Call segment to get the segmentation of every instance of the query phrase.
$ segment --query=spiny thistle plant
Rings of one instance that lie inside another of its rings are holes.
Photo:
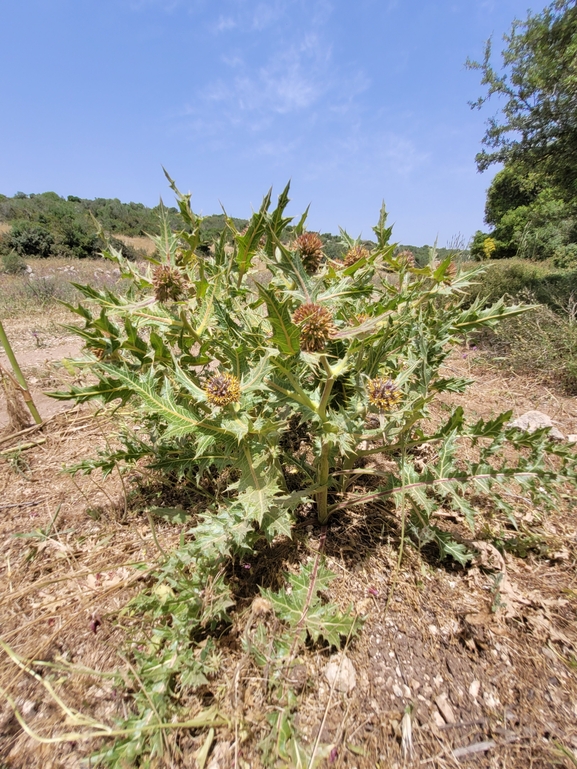
[[[562,480],[575,480],[575,457],[568,446],[550,441],[546,429],[530,434],[508,426],[511,413],[469,424],[458,405],[443,423],[430,428],[430,404],[443,392],[462,393],[474,383],[440,371],[453,346],[473,332],[525,311],[527,307],[464,302],[464,289],[480,276],[481,266],[463,273],[449,257],[439,262],[433,249],[427,266],[417,268],[406,251],[396,255],[384,205],[375,229],[376,243],[370,252],[342,231],[347,256],[344,262],[322,261],[319,236],[304,232],[306,214],[293,226],[286,214],[288,185],[272,212],[270,191],[242,234],[229,218],[227,232],[209,248],[201,241],[200,218],[191,211],[190,195],[181,194],[169,177],[183,219],[182,231],[172,232],[165,218],[155,253],[144,266],[127,261],[113,247],[106,252],[133,287],[127,296],[78,285],[89,303],[70,308],[85,322],[82,329],[70,327],[86,341],[84,365],[98,380],[96,384],[62,393],[59,397],[136,403],[147,431],[124,435],[125,448],[90,464],[108,469],[118,462],[144,461],[159,471],[175,473],[206,493],[203,478],[234,468],[226,494],[216,495],[193,532],[205,555],[248,552],[260,537],[290,536],[293,512],[304,502],[313,500],[320,525],[353,506],[386,499],[401,508],[418,543],[435,542],[442,553],[465,563],[469,552],[436,524],[435,513],[442,508],[455,510],[473,529],[477,505],[489,503],[515,518],[510,500],[520,493],[542,506],[551,504]],[[296,423],[309,438],[298,448],[290,438]],[[386,472],[370,461],[380,455],[388,460]],[[372,475],[371,490],[363,493],[362,476]]]

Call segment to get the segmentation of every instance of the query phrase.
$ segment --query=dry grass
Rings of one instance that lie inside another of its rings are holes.
[[[14,275],[0,274],[0,320],[13,317],[32,317],[58,306],[58,301],[75,302],[81,297],[79,293],[71,283],[89,284],[96,288],[112,287],[118,284],[120,272],[104,259],[91,259],[77,260],[55,257],[47,259],[27,259],[26,262],[33,272]]]
[[[137,252],[149,255],[155,252],[156,246],[150,238],[145,236],[137,236],[115,235],[116,238],[121,241],[134,248]]]
[[[483,559],[466,570],[438,563],[433,553],[407,548],[399,572],[400,515],[387,506],[351,510],[330,525],[324,543],[320,531],[305,519],[295,530],[294,540],[282,540],[233,574],[237,601],[230,628],[219,640],[224,662],[216,679],[188,702],[192,714],[206,701],[214,701],[232,724],[216,728],[212,755],[229,755],[218,766],[261,767],[257,744],[269,731],[266,675],[242,651],[241,640],[255,629],[251,605],[260,585],[277,588],[281,570],[294,570],[323,546],[329,568],[338,575],[325,597],[345,608],[350,605],[367,619],[360,637],[346,649],[357,673],[357,685],[348,695],[334,691],[323,675],[332,650],[312,647],[300,656],[304,685],[298,696],[298,727],[305,740],[333,745],[331,767],[367,769],[412,765],[403,758],[402,738],[411,722],[415,766],[454,767],[459,764],[452,751],[486,742],[487,750],[471,754],[472,766],[494,768],[572,766],[556,745],[577,751],[577,577],[577,520],[571,499],[551,517],[520,502],[521,531],[506,530],[507,536],[537,536],[524,558],[507,554],[491,566]],[[69,705],[93,720],[83,731],[125,715],[129,703],[115,687],[114,680],[100,675],[127,668],[118,654],[138,620],[120,614],[128,599],[144,587],[147,569],[155,564],[159,552],[136,497],[127,503],[126,491],[144,484],[147,472],[134,473],[124,489],[117,474],[106,478],[62,475],[61,467],[88,457],[114,439],[120,415],[77,408],[55,416],[46,426],[2,441],[0,452],[0,621],[2,639],[24,660],[36,660],[28,672],[2,652],[0,682],[33,730],[51,738],[73,729],[34,672],[42,674]],[[470,396],[448,396],[446,402],[461,402],[470,416],[487,416],[512,406],[517,414],[531,407],[548,411],[565,433],[577,431],[576,402],[528,379],[493,372],[458,352],[450,362],[451,374],[470,375],[477,380]],[[40,744],[24,733],[5,700],[0,718],[0,759],[9,767],[77,767],[91,746],[78,739],[60,744]],[[206,733],[183,729],[175,736],[185,757],[172,766],[192,766]],[[168,552],[188,528],[162,523],[155,530],[159,545]],[[481,537],[503,525],[489,510],[480,522]],[[45,442],[20,451],[17,447],[42,437]],[[463,524],[454,514],[443,521],[458,528]]]

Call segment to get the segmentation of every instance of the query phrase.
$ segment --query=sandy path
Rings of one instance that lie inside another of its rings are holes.
[[[41,346],[36,346],[37,338],[30,333],[24,334],[18,334],[19,329],[10,327],[11,323],[7,322],[5,326],[19,364],[26,378],[36,406],[42,418],[46,419],[72,406],[73,402],[65,402],[51,398],[45,394],[45,390],[58,389],[57,385],[51,387],[50,372],[54,366],[65,358],[73,358],[79,356],[82,346],[82,339],[73,336],[55,337],[43,337]],[[0,431],[6,429],[9,424],[4,394],[0,392]],[[0,364],[10,372],[11,368],[4,350],[0,348]]]

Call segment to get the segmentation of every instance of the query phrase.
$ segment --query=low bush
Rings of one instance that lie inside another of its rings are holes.
[[[519,259],[509,259],[490,263],[480,278],[475,279],[466,289],[469,303],[483,298],[488,302],[495,302],[506,296],[511,301],[527,301],[528,296],[532,302],[547,305],[550,309],[563,313],[577,295],[577,268],[566,270],[558,269],[547,263],[537,263]]]
[[[15,275],[23,273],[26,269],[26,263],[20,254],[13,250],[2,253],[1,259],[2,271],[6,274]]]

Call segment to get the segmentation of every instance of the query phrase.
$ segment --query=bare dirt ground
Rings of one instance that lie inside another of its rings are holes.
[[[74,358],[80,355],[82,345],[79,338],[59,328],[57,322],[64,313],[48,313],[35,319],[31,325],[29,318],[7,319],[3,324],[20,366],[25,376],[36,406],[44,420],[62,411],[63,403],[45,395],[45,391],[57,388],[62,375],[67,375],[61,363],[64,358]],[[4,398],[0,399],[0,431],[7,427],[9,421]],[[0,363],[6,370],[10,368],[5,351],[0,348]]]
[[[325,546],[328,567],[337,574],[327,597],[367,618],[362,631],[345,652],[356,670],[356,686],[347,694],[332,690],[323,674],[332,651],[312,648],[301,658],[305,673],[297,724],[304,738],[335,746],[323,766],[369,769],[408,766],[500,768],[570,766],[577,765],[577,504],[569,495],[554,514],[545,514],[519,499],[519,532],[488,514],[479,521],[480,559],[466,569],[438,562],[434,553],[407,548],[398,574],[399,517],[387,508],[354,509],[330,524]],[[112,440],[121,420],[131,417],[44,401],[38,391],[70,380],[70,374],[55,361],[78,351],[78,343],[37,318],[4,322],[16,353],[31,383],[42,415],[50,417],[42,429],[7,439],[7,429],[0,438],[0,638],[13,651],[0,650],[0,767],[78,767],[93,746],[81,738],[86,731],[66,716],[41,682],[48,679],[67,705],[95,721],[109,724],[129,706],[107,678],[77,672],[84,668],[106,673],[127,668],[119,653],[129,630],[120,610],[140,587],[159,553],[149,526],[129,491],[147,475],[135,473],[122,484],[119,478],[62,474],[62,467],[85,459]],[[258,584],[271,584],[272,576],[313,556],[320,543],[318,529],[297,529],[294,540],[280,542],[269,558],[238,575],[238,607],[225,641],[229,653],[208,692],[223,712],[233,714],[240,698],[243,727],[236,765],[231,748],[236,734],[226,727],[216,730],[213,769],[261,767],[257,745],[267,732],[260,673],[242,662],[241,644]],[[532,408],[549,413],[564,434],[577,433],[577,401],[523,377],[506,377],[461,349],[450,360],[452,371],[476,380],[467,396],[447,396],[445,404],[461,403],[469,415],[485,417],[512,408],[515,417]],[[168,766],[196,766],[194,755],[206,735],[191,731],[179,737],[184,756]],[[161,524],[156,532],[159,546],[170,550],[186,527]],[[26,733],[13,714],[9,697],[29,728],[46,739],[77,731],[67,742],[39,742]],[[404,726],[406,752],[402,752],[403,715],[409,713],[413,747],[407,746],[407,719]],[[510,540],[504,555],[488,544],[492,537]],[[440,510],[449,525],[460,521]],[[191,711],[201,705],[191,699]]]

